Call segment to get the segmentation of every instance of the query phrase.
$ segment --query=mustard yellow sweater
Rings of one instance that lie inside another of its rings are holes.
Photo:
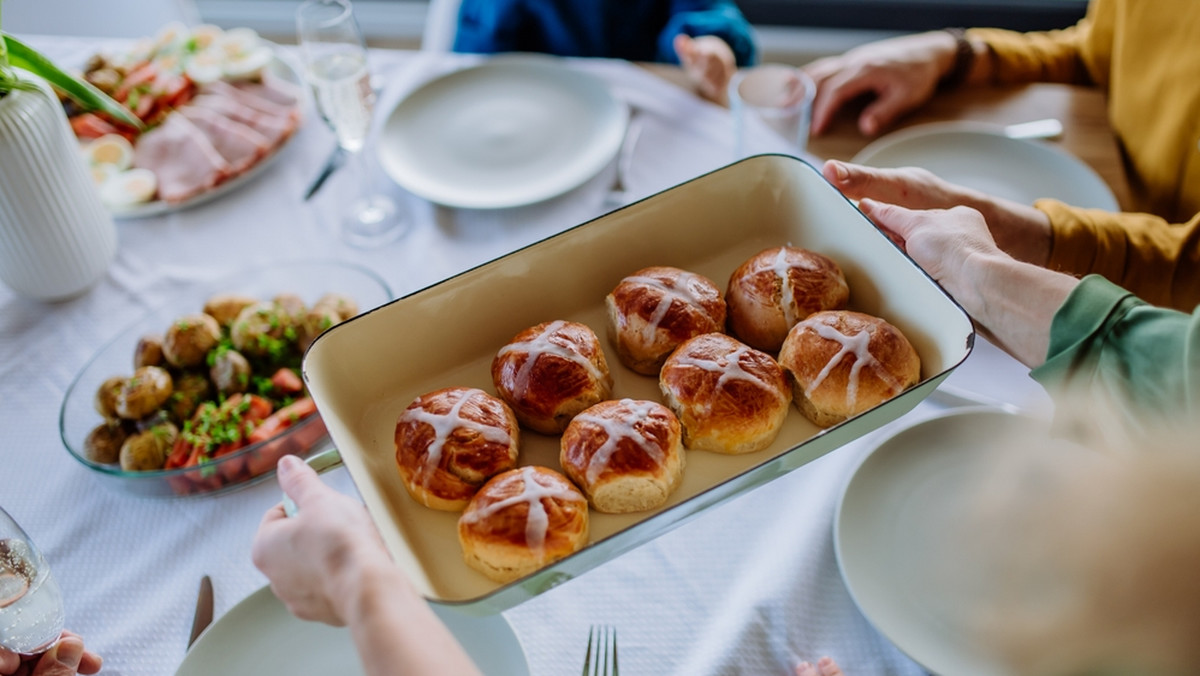
[[[1151,303],[1190,310],[1200,303],[1200,219],[1192,218],[1200,213],[1200,0],[1091,0],[1086,17],[1068,29],[1028,34],[996,29],[973,29],[970,34],[987,42],[992,51],[995,83],[1004,84],[1040,81],[1095,85],[1108,94],[1108,116],[1124,157],[1135,209],[1145,214],[1117,214],[1073,208],[1053,200],[1040,200],[1034,205],[1049,215],[1054,233],[1049,267],[1076,274],[1099,273]]]

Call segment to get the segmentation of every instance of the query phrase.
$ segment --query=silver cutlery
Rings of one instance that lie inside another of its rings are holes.
[[[617,155],[614,181],[604,200],[605,206],[612,208],[624,206],[630,202],[630,197],[625,181],[630,169],[633,159],[634,151],[642,130],[642,122],[635,109],[631,114],[623,141]]]
[[[615,627],[608,625],[592,625],[589,632],[589,636],[582,673],[582,676],[618,676],[617,632]]]
[[[346,157],[346,151],[338,144],[329,156],[321,170],[306,190],[303,197],[304,201],[308,201],[321,187],[326,180],[339,168],[343,165]]]
[[[214,596],[212,582],[207,574],[201,578],[193,621],[187,644],[188,650],[198,637],[211,623],[213,619]]]
[[[1063,130],[1063,126],[1060,120],[1053,118],[1047,118],[1023,123],[1009,125],[1004,127],[1005,136],[1016,139],[1055,139],[1061,137]]]

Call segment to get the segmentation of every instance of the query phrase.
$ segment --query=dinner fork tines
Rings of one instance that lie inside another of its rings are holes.
[[[590,629],[582,676],[618,676],[617,633],[615,627],[607,625],[592,625]]]

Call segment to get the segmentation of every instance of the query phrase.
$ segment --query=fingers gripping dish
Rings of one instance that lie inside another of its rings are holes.
[[[582,488],[594,508],[601,512],[620,513],[647,510],[661,506],[680,483],[684,465],[681,425],[672,411],[657,402],[623,399],[602,402],[578,414],[568,426],[561,439],[560,462],[567,476]]]
[[[584,324],[560,320],[536,325],[517,334],[512,341],[499,350],[491,365],[493,382],[500,397],[511,406],[519,422],[532,430],[546,434],[561,434],[574,415],[610,396],[613,381],[598,339],[593,331]]]
[[[920,360],[915,350],[899,329],[879,317],[851,311],[832,311],[814,314],[797,324],[788,335],[780,354],[780,362],[793,377],[793,396],[797,407],[812,422],[822,427],[828,427],[882,403],[918,382],[920,375]]]
[[[784,246],[765,250],[747,260],[731,274],[726,293],[729,327],[732,334],[750,346],[773,354],[777,353],[792,326],[814,312],[843,308],[849,298],[849,289],[840,267],[828,257],[805,249]]]
[[[784,370],[770,355],[750,347],[725,334],[711,333],[687,340],[668,358],[660,374],[660,387],[667,405],[676,413],[683,427],[684,443],[687,448],[734,454],[755,452],[768,446],[774,440],[785,420],[791,403],[791,395]]]
[[[547,467],[526,466],[505,472],[489,480],[473,497],[458,520],[458,535],[467,564],[497,582],[510,582],[583,548],[588,538],[588,507],[586,498],[567,478]]]
[[[642,269],[623,279],[605,299],[608,319],[608,338],[615,345],[620,361],[634,371],[646,375],[656,375],[672,350],[689,338],[706,333],[723,331],[726,319],[726,305],[719,289],[706,277],[671,267],[660,266]]]
[[[491,477],[516,466],[518,454],[519,430],[515,416],[504,402],[479,389],[460,387],[451,387],[421,395],[399,415],[395,430],[396,461],[404,486],[412,497],[425,506],[446,511],[461,511],[482,485]]]

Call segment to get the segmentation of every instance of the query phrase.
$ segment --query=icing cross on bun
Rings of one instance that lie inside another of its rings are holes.
[[[646,375],[656,375],[669,354],[682,342],[694,336],[723,330],[726,322],[726,305],[720,291],[712,281],[700,275],[671,267],[660,266],[642,269],[623,279],[605,299],[608,318],[608,338],[615,346],[621,362],[635,372]]]
[[[522,577],[583,547],[588,539],[588,508],[586,498],[566,477],[548,467],[526,466],[505,472],[489,480],[472,499],[458,520],[458,534],[466,563],[496,582],[508,582]]]
[[[849,298],[849,289],[841,269],[833,260],[821,254],[801,248],[784,246],[764,250],[746,261],[731,274],[726,293],[729,328],[732,334],[752,347],[776,354],[792,326],[812,313],[843,308]]]
[[[920,380],[920,360],[914,348],[899,329],[879,317],[851,311],[828,311],[814,314],[796,325],[789,334],[780,352],[780,363],[792,374],[794,399],[799,410],[811,421],[821,427],[831,426],[888,400]]]
[[[479,389],[454,387],[430,392],[417,398],[398,417],[395,432],[396,461],[403,484],[413,498],[427,507],[449,511],[461,511],[478,489],[492,476],[515,467],[518,455],[519,429],[515,416],[504,402]]]
[[[567,476],[582,488],[594,508],[601,512],[620,513],[648,510],[661,506],[680,483],[684,466],[681,424],[674,413],[664,405],[651,401],[624,399],[602,402],[578,414],[568,426],[561,439],[560,462]]]
[[[492,377],[499,396],[511,406],[519,422],[532,430],[546,434],[559,434],[564,430],[572,417],[584,409],[609,397],[613,381],[598,339],[589,327],[580,323],[559,320],[536,325],[517,334],[512,341],[499,350],[492,363]]]
[[[668,358],[660,374],[660,388],[667,404],[678,417],[683,427],[685,447],[727,454],[740,454],[758,451],[770,445],[783,425],[791,404],[791,395],[784,370],[770,355],[750,347],[725,334],[710,333],[686,341]]]

